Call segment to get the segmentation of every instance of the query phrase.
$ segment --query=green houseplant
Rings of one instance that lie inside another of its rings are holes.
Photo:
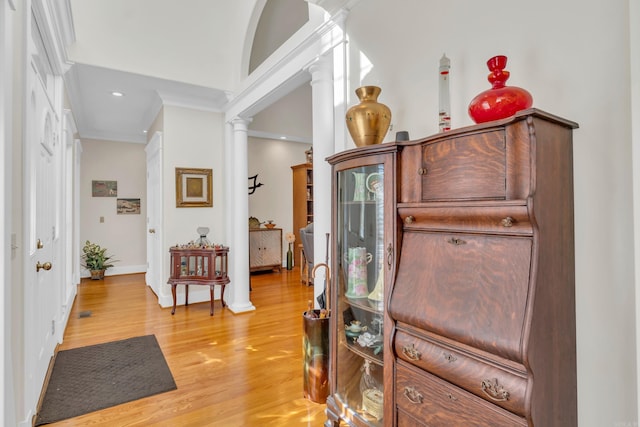
[[[112,262],[116,262],[111,255],[107,255],[107,249],[100,246],[87,240],[83,248],[82,263],[83,267],[90,271],[91,275],[91,279],[96,280],[103,279],[105,270],[113,266]]]

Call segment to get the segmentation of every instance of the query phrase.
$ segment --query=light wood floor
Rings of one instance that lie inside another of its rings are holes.
[[[234,314],[216,301],[214,316],[209,316],[209,302],[177,307],[175,315],[170,314],[170,308],[160,308],[154,294],[144,283],[144,274],[107,277],[100,281],[83,280],[79,288],[60,350],[112,341],[142,335],[155,334],[178,386],[175,390],[56,423],[51,426],[219,426],[223,427],[266,426],[323,426],[325,405],[317,404],[303,398],[302,369],[302,315],[313,296],[312,288],[300,284],[299,271],[295,270],[252,275],[251,301],[257,310],[248,313]],[[80,317],[89,311],[90,317]]]

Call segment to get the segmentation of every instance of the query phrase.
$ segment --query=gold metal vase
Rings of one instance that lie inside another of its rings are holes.
[[[388,131],[391,121],[391,111],[387,106],[377,101],[378,96],[381,92],[381,88],[374,86],[364,86],[354,90],[359,99],[360,103],[349,108],[346,115],[346,123],[350,134],[356,145],[360,147],[377,144],[380,144]]]

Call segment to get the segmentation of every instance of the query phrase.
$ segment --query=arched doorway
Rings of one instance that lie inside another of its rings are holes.
[[[335,86],[334,75],[344,75],[344,68],[337,74],[335,68],[344,66],[342,62],[334,61],[334,57],[343,57],[344,35],[341,25],[344,19],[344,12],[330,18],[321,7],[309,3],[309,21],[258,67],[252,74],[247,77],[241,90],[230,102],[225,114],[227,126],[226,139],[226,152],[234,173],[230,177],[231,202],[227,208],[231,242],[238,254],[247,254],[247,259],[238,257],[232,269],[236,286],[232,288],[229,308],[235,312],[254,310],[249,298],[248,231],[246,220],[248,216],[248,199],[241,194],[247,180],[247,133],[252,117],[303,84],[312,83],[313,142],[314,152],[314,205],[315,240],[314,247],[316,253],[323,253],[325,249],[324,235],[330,231],[330,167],[323,159],[334,152],[336,146],[343,146],[344,142],[334,130],[334,116],[344,116],[344,104],[334,101],[334,90]],[[315,283],[315,296],[323,292],[323,277]]]

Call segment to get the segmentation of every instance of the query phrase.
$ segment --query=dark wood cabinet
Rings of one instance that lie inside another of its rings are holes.
[[[393,354],[390,342],[392,324],[386,309],[391,283],[395,269],[395,247],[397,239],[395,201],[396,196],[395,185],[396,160],[398,147],[391,144],[383,144],[364,149],[356,149],[337,154],[329,158],[333,168],[333,239],[331,252],[334,256],[331,265],[330,324],[333,331],[330,335],[331,353],[330,395],[327,400],[327,426],[339,426],[342,421],[354,426],[387,426],[393,415]]]
[[[225,286],[230,282],[228,275],[228,256],[229,248],[224,246],[218,246],[211,248],[190,248],[170,247],[170,264],[171,274],[168,282],[171,286],[173,302],[173,307],[171,313],[173,315],[176,309],[176,289],[177,285],[185,285],[185,306],[188,306],[188,293],[189,285],[206,285],[210,287],[210,315],[214,314],[214,289],[216,285],[221,286],[221,302],[223,307],[225,306],[224,297]]]
[[[572,133],[577,124],[533,108],[504,120],[459,129],[418,140],[396,143],[397,157],[392,188],[397,237],[391,244],[394,275],[389,281],[385,316],[390,320],[385,330],[385,371],[390,367],[391,385],[384,383],[385,404],[393,407],[385,415],[385,426],[533,426],[558,427],[577,426],[577,410]],[[359,158],[366,159],[369,148],[357,150]]]

